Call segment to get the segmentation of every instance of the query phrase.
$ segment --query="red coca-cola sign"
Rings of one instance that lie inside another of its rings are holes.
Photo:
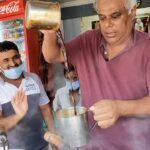
[[[23,8],[24,1],[22,0],[8,0],[4,2],[0,2],[0,18],[11,16],[20,14],[24,12],[24,6]]]

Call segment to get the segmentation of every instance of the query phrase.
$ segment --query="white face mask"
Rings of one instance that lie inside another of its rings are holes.
[[[4,76],[10,79],[18,79],[21,75],[23,71],[23,64],[22,64],[18,66],[10,69],[6,69],[2,70],[2,72]]]

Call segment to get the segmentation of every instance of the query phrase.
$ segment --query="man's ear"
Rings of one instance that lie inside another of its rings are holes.
[[[133,20],[136,18],[136,6],[134,6],[131,10],[131,14],[130,14]]]

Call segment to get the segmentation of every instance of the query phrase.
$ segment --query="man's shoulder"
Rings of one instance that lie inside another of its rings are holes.
[[[39,80],[39,76],[35,73],[24,71],[24,76],[28,78],[28,77],[34,79],[35,80]]]
[[[136,31],[136,35],[135,38],[136,36],[134,45],[137,51],[138,49],[140,53],[140,50],[143,57],[144,55],[144,57],[149,59],[150,55],[150,33],[148,33]]]
[[[39,76],[35,73],[24,71],[25,78],[27,76],[28,77],[32,77]]]
[[[56,95],[68,95],[69,93],[68,88],[67,90],[66,86],[64,86],[60,88],[56,91]]]
[[[81,34],[81,36],[92,37],[94,36],[95,37],[99,36],[97,37],[101,36],[101,33],[99,29],[92,29],[94,30],[89,30]]]
[[[139,43],[139,41],[143,41],[144,43],[147,42],[150,44],[150,33],[143,32],[137,31],[135,31],[136,42]],[[140,44],[141,44],[141,43],[140,42]]]
[[[66,86],[59,88],[56,92],[57,94],[69,92],[68,91],[67,89]]]
[[[5,82],[4,81],[0,76],[0,86],[3,86]]]

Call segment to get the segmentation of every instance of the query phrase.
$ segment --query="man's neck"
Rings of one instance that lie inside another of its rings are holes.
[[[72,94],[78,94],[79,93],[79,89],[75,90],[69,90],[69,93]]]
[[[18,79],[11,79],[7,78],[2,74],[0,74],[0,77],[5,81],[3,82],[7,82],[16,86],[17,87],[19,87],[24,77],[23,73]]]
[[[130,45],[133,40],[133,37],[132,36],[130,37],[123,42],[121,42],[117,44],[108,44],[107,43],[106,48],[108,52],[108,56],[109,60],[110,60],[120,53],[121,51],[129,45]]]

